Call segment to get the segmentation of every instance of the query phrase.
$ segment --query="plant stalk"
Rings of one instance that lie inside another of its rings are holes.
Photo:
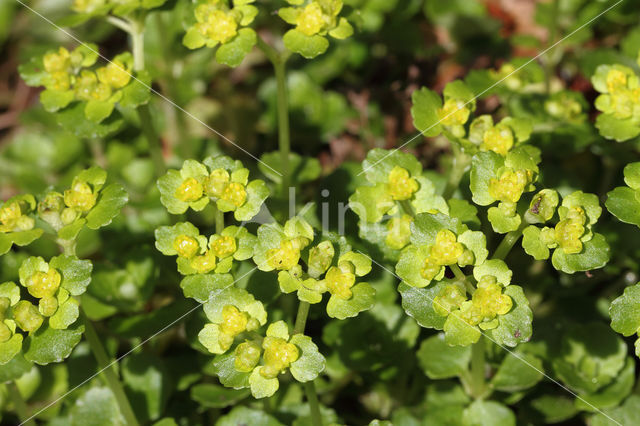
[[[458,187],[465,173],[470,161],[469,156],[462,152],[456,142],[451,142],[451,146],[453,154],[453,158],[452,167],[449,173],[449,178],[443,194],[443,198],[448,201],[453,195]]]
[[[405,213],[415,218],[416,214],[414,209],[409,200],[401,200],[399,202],[401,206]]]
[[[286,62],[289,56],[285,53],[279,53],[278,51],[258,37],[257,45],[262,50],[273,65],[277,84],[277,108],[279,149],[281,156],[281,170],[278,171],[282,173],[282,194],[286,199],[288,196],[288,190],[290,183],[290,163],[289,159],[290,153],[290,130],[288,106],[288,96],[286,76]]]
[[[216,234],[221,234],[224,228],[224,213],[221,211],[214,205],[215,211],[215,228]]]
[[[472,345],[471,374],[471,389],[472,393],[475,398],[481,398],[485,392],[485,343],[484,336],[480,335],[479,341]]]
[[[516,230],[507,233],[497,248],[493,256],[493,259],[497,259],[504,260],[515,244],[521,236],[524,230],[523,225]]]
[[[310,305],[308,302],[300,301],[294,327],[293,334],[300,334],[304,333],[308,316]]]
[[[35,421],[29,416],[28,412],[27,405],[18,388],[14,380],[7,383],[8,388],[8,392],[12,401],[16,412],[20,420],[21,424],[28,426],[36,426]]]
[[[138,106],[137,110],[139,117],[142,131],[147,141],[151,158],[155,166],[157,177],[162,176],[166,171],[166,166],[162,150],[162,142],[154,128],[152,117],[148,103]],[[134,71],[139,72],[145,70],[144,43],[144,17],[140,21],[132,20],[130,24],[131,28],[132,50],[134,65]]]
[[[469,281],[466,276],[457,264],[452,264],[454,265],[450,265],[450,268],[454,274],[454,275],[458,280],[463,282],[467,290],[471,294],[475,293],[475,288]]]
[[[114,363],[111,362],[101,341],[91,321],[87,318],[82,309],[80,309],[80,314],[85,327],[85,336],[90,346],[90,348],[97,362],[99,370],[105,381],[111,390],[118,404],[120,411],[125,419],[128,426],[137,426],[139,425],[129,401],[116,373]]]

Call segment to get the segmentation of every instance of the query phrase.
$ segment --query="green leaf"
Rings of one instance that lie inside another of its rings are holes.
[[[44,68],[44,67],[41,55],[36,57],[31,57],[29,61],[25,63],[19,65],[18,70],[20,76],[25,82],[28,86],[35,87],[42,86],[44,83],[44,79],[48,74]]]
[[[160,194],[160,199],[162,203],[167,209],[170,214],[183,214],[189,207],[189,203],[182,201],[175,197],[176,191],[183,181],[183,178],[178,170],[171,169],[163,176],[158,179],[157,184]]]
[[[371,285],[365,282],[361,282],[352,287],[351,290],[353,294],[351,298],[346,300],[334,295],[331,296],[327,304],[327,313],[329,317],[336,318],[340,320],[357,316],[361,312],[371,309],[375,303],[375,297],[376,291]]]
[[[636,197],[636,190],[628,187],[616,187],[615,189],[607,194],[607,198],[605,205],[609,212],[621,221],[623,222],[640,226],[640,202]]]
[[[446,318],[435,312],[433,308],[433,300],[442,290],[445,287],[453,283],[447,280],[443,280],[432,285],[426,288],[415,288],[402,283],[397,287],[402,297],[402,306],[406,313],[417,321],[420,326],[427,328],[434,328],[442,331]]]
[[[79,305],[78,301],[73,298],[70,298],[60,305],[54,315],[49,318],[49,324],[51,328],[56,329],[66,329],[72,324],[76,321],[79,315]]]
[[[502,209],[497,207],[492,207],[488,209],[488,219],[492,225],[492,229],[497,233],[504,234],[513,231],[517,230],[521,223],[521,217],[517,213],[512,216],[506,215]]]
[[[86,216],[87,226],[91,229],[97,229],[110,224],[113,219],[119,214],[122,208],[129,200],[128,194],[120,184],[115,183],[107,186],[102,189],[101,190],[96,204]]]
[[[91,100],[86,103],[85,110],[85,114],[86,118],[92,122],[96,123],[100,123],[104,120],[111,115],[115,107],[115,102],[110,100],[102,101],[95,100]]]
[[[183,235],[195,238],[200,237],[200,231],[194,225],[189,222],[179,222],[172,226],[161,226],[155,230],[156,248],[163,254],[169,256],[177,255],[177,253],[173,246],[173,244],[176,238]]]
[[[499,259],[491,259],[474,268],[473,273],[474,278],[479,281],[483,277],[489,275],[495,277],[499,283],[506,287],[511,283],[512,272],[506,264],[505,262]]]
[[[593,394],[585,394],[581,395],[581,399],[576,399],[575,403],[578,408],[582,410],[595,412],[601,410],[618,406],[622,400],[630,394],[634,385],[635,379],[635,362],[631,357],[627,357],[625,365],[613,382],[605,386]]]
[[[0,371],[4,371],[7,367],[6,364],[11,362],[21,350],[23,345],[23,336],[18,333],[13,335],[10,339],[4,342],[0,342],[0,364],[2,367]]]
[[[61,126],[73,133],[78,137],[90,139],[101,138],[105,137],[115,132],[121,128],[124,122],[123,118],[117,111],[104,120],[99,123],[87,119],[85,115],[85,103],[79,102],[74,102],[64,109],[56,113],[56,119]]]
[[[135,412],[137,418],[141,421],[158,418],[164,412],[166,403],[171,389],[169,381],[169,373],[165,367],[162,359],[151,353],[143,352],[128,355],[123,361],[122,366],[122,378],[125,384],[128,398]]]
[[[273,378],[269,379],[264,377],[260,374],[260,367],[254,369],[251,373],[249,377],[249,381],[253,397],[258,399],[272,396],[278,390],[279,386],[279,381],[277,378]]]
[[[606,410],[602,413],[597,414],[592,417],[591,426],[607,426],[632,425],[640,423],[640,396],[636,395],[631,395],[622,405],[613,409]]]
[[[236,405],[250,395],[250,391],[245,389],[241,390],[230,389],[214,384],[202,383],[192,387],[190,391],[191,399],[199,403],[202,407],[213,408],[223,408]]]
[[[597,117],[595,125],[603,137],[614,140],[618,142],[623,142],[634,138],[640,135],[640,123],[632,119],[619,119],[612,115],[603,113]]]
[[[126,423],[120,412],[117,401],[109,388],[103,387],[95,387],[90,389],[83,395],[77,399],[70,411],[70,422],[71,426],[124,426]]]
[[[246,312],[253,318],[259,321],[260,325],[264,325],[267,320],[267,314],[261,301],[255,300],[254,296],[246,290],[234,287],[227,287],[216,294],[212,294],[207,302],[203,306],[204,311],[208,319],[212,322],[218,324],[222,324],[224,320],[222,310],[227,305],[233,305],[241,311]]]
[[[472,193],[472,198],[475,203],[482,206],[486,206],[492,204],[495,200],[489,193],[489,183],[492,178],[496,178],[497,172],[504,164],[504,160],[502,156],[492,151],[482,152],[475,155],[472,160],[472,167],[470,175],[470,189]]]
[[[627,336],[635,334],[640,330],[640,304],[640,283],[632,286],[625,288],[624,293],[613,301],[610,306],[609,311],[611,319],[611,328],[617,332]]]
[[[190,275],[186,277],[181,281],[180,286],[183,290],[184,296],[192,298],[201,303],[204,303],[220,294],[225,289],[234,284],[234,280],[232,274],[213,274],[199,275]]]
[[[235,359],[235,355],[233,351],[230,351],[226,353],[215,357],[212,363],[212,371],[216,374],[223,385],[235,389],[241,389],[249,387],[249,377],[251,373],[240,372],[236,370],[234,365]]]
[[[78,296],[84,293],[91,280],[91,274],[93,267],[91,261],[87,260],[80,260],[74,256],[61,255],[53,258],[49,261],[50,266],[58,270],[62,276],[61,287],[67,290],[72,296]]]
[[[291,152],[289,155],[289,161],[290,177],[291,181],[300,184],[314,180],[320,177],[322,171],[320,163],[318,159],[314,157],[301,156],[297,153]],[[282,182],[282,176],[275,172],[280,172],[284,169],[282,163],[282,154],[278,151],[262,154],[261,161],[258,165],[259,170],[268,178],[278,185]]]
[[[323,53],[327,50],[329,43],[327,39],[319,35],[308,36],[294,29],[290,29],[283,37],[283,40],[285,47],[293,52],[298,53],[307,59],[311,59]]]
[[[594,233],[593,237],[590,241],[583,242],[583,248],[582,252],[575,254],[565,254],[561,248],[557,248],[554,252],[552,258],[553,266],[558,270],[570,274],[580,271],[586,271],[601,268],[605,266],[609,260],[610,256],[610,249],[604,237],[598,233]]]
[[[634,189],[640,189],[640,162],[631,163],[626,165],[623,172],[624,176],[625,183],[630,187]]]
[[[354,31],[350,23],[344,17],[340,17],[337,27],[329,31],[329,35],[337,39],[345,39],[353,35]]]
[[[424,87],[412,93],[412,105],[411,112],[413,119],[414,127],[422,133],[426,137],[434,137],[438,135],[442,132],[442,127],[438,113],[438,111],[442,106],[442,100],[439,95],[435,92]]]
[[[427,287],[432,282],[421,275],[421,270],[429,253],[429,246],[422,246],[418,247],[413,245],[408,245],[401,253],[395,268],[396,274],[403,280],[403,284],[414,287],[421,288]],[[444,267],[441,271],[435,278],[436,281],[442,278],[444,274]]]
[[[458,236],[458,242],[462,243],[467,248],[473,252],[474,256],[474,264],[477,265],[484,263],[488,256],[488,251],[486,248],[486,237],[482,232],[478,231],[466,231]]]
[[[255,180],[246,185],[247,198],[245,203],[240,207],[235,210],[234,215],[235,219],[239,221],[246,221],[250,220],[257,215],[264,202],[270,195],[270,191],[265,182],[261,180]]]
[[[411,177],[419,177],[422,173],[422,167],[420,163],[414,155],[397,150],[388,150],[376,148],[368,152],[366,158],[361,165],[368,181],[372,183],[388,183],[390,172],[397,166],[401,167],[407,170]]]
[[[361,221],[369,223],[375,223],[380,221],[383,217],[395,204],[391,197],[387,193],[385,184],[379,184],[375,186],[359,186],[349,198],[349,207],[359,216]]]
[[[450,378],[460,375],[467,370],[471,357],[471,347],[451,346],[445,343],[445,338],[443,333],[438,333],[423,341],[417,353],[418,362],[425,373],[429,378],[434,380]]]
[[[23,355],[21,354],[17,356],[13,356],[8,362],[4,363],[0,361],[2,368],[0,368],[0,383],[6,383],[6,382],[18,379],[33,368],[33,364],[25,359]],[[4,358],[4,352],[1,348],[3,344],[8,342],[0,343],[0,357]],[[22,342],[22,335],[19,340]],[[20,344],[19,352],[22,345]]]
[[[507,353],[491,381],[491,386],[497,390],[510,393],[517,392],[530,388],[534,386],[544,378],[544,369],[542,361],[534,355],[524,352]]]
[[[34,333],[27,337],[24,343],[24,355],[26,359],[40,365],[61,362],[70,355],[72,350],[79,342],[84,331],[84,326],[78,324],[63,330],[57,330],[47,326],[42,326]]]
[[[262,410],[252,409],[245,406],[237,406],[229,413],[222,417],[216,422],[216,426],[236,426],[240,425],[263,426],[284,426],[277,419],[269,415]]]
[[[300,351],[300,355],[298,359],[290,365],[290,369],[291,373],[296,380],[302,383],[315,380],[325,367],[325,359],[319,351],[317,346],[310,337],[300,334],[296,334],[291,337],[290,343],[296,345]]]
[[[41,92],[40,96],[40,100],[45,110],[52,113],[64,108],[70,104],[75,98],[75,94],[73,90],[60,91],[50,90],[48,89]]]
[[[506,406],[494,401],[487,401],[480,399],[478,399],[465,409],[463,417],[466,426],[516,426],[516,419],[514,413]]]
[[[533,314],[529,306],[529,302],[520,286],[510,285],[504,289],[503,294],[510,296],[513,302],[513,307],[507,314],[498,316],[499,325],[495,329],[487,330],[485,333],[494,340],[497,344],[514,347],[519,343],[526,342],[531,338]]]
[[[58,232],[58,236],[60,239],[69,241],[71,240],[75,240],[78,235],[83,228],[86,223],[86,218],[78,218],[72,223],[61,228]]]
[[[30,244],[37,239],[43,234],[43,229],[33,229],[28,231],[13,232],[7,233],[0,233],[0,255],[6,254],[11,248],[14,244],[18,246],[25,246]]]
[[[477,342],[481,336],[481,332],[477,326],[470,325],[459,316],[460,311],[457,310],[450,313],[447,318],[444,325],[445,341],[448,345],[461,346],[468,346]]]
[[[146,70],[136,71],[136,78],[131,80],[125,87],[121,89],[122,97],[118,103],[123,107],[130,107],[134,108],[140,105],[147,104],[151,96],[151,92],[149,88],[152,82],[149,74]]]
[[[242,28],[232,40],[224,44],[220,45],[216,53],[216,60],[220,63],[233,67],[240,65],[246,55],[250,52],[257,41],[257,36],[254,30],[250,28]]]
[[[537,260],[549,259],[550,254],[549,248],[544,243],[541,238],[541,229],[533,225],[531,225],[523,230],[522,246],[527,254],[533,257]]]

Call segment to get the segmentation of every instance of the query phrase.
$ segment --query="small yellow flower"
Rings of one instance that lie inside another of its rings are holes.
[[[34,219],[24,215],[21,205],[18,201],[14,201],[7,204],[0,208],[0,233],[32,230],[35,225]]]
[[[214,253],[211,251],[207,251],[202,255],[196,256],[192,258],[190,264],[192,268],[196,270],[200,274],[205,274],[215,269],[216,265],[216,259]]]
[[[292,240],[288,240],[282,242],[279,248],[271,249],[267,251],[267,263],[276,270],[288,270],[297,265],[300,258],[300,249],[299,244]]]
[[[127,68],[123,62],[117,59],[116,59],[104,67],[99,68],[96,72],[99,81],[113,88],[118,89],[122,88],[128,84],[131,79],[131,76]]]
[[[437,233],[435,243],[432,247],[430,253],[430,258],[435,264],[442,265],[451,265],[456,263],[458,258],[464,253],[464,247],[461,243],[457,242],[457,238],[455,234],[449,230],[443,229]]]
[[[193,202],[198,200],[202,198],[204,192],[203,185],[196,179],[191,177],[184,180],[180,186],[176,189],[175,194],[176,198],[184,202]]]
[[[249,317],[247,313],[239,311],[234,305],[225,305],[222,310],[222,322],[220,325],[219,343],[222,349],[228,350],[236,336],[246,331],[249,320]]]
[[[234,366],[237,371],[244,372],[251,372],[259,362],[261,354],[261,349],[259,345],[253,342],[243,342],[236,347],[235,354]]]
[[[506,169],[501,175],[499,179],[491,179],[489,185],[489,193],[494,199],[508,203],[515,203],[519,200],[526,188],[530,183],[532,178],[532,174],[530,171],[520,170],[514,171],[510,169]]]
[[[337,266],[331,267],[327,272],[325,276],[325,281],[327,288],[331,294],[343,299],[347,300],[352,297],[352,293],[351,288],[354,286],[356,278],[351,266],[343,263]]]
[[[620,89],[627,88],[628,80],[628,75],[621,70],[617,69],[611,69],[608,73],[606,77],[606,83],[609,93],[614,93]]]
[[[294,344],[288,343],[285,339],[278,337],[268,336],[264,338],[263,343],[264,352],[263,357],[265,365],[261,367],[260,374],[264,377],[269,379],[277,377],[277,376],[299,358],[299,350]]]
[[[226,43],[236,36],[238,25],[232,14],[218,9],[212,10],[209,5],[202,5],[197,8],[203,7],[207,9],[205,12],[200,12],[196,11],[196,16],[200,15],[205,17],[205,20],[195,25],[203,36],[207,38],[222,44]]]
[[[186,235],[183,235],[176,237],[173,243],[173,249],[177,252],[178,256],[190,259],[195,256],[199,252],[200,248],[198,241],[194,238]]]
[[[463,125],[468,121],[471,111],[466,105],[463,100],[455,99],[449,99],[444,103],[443,107],[438,110],[438,116],[442,124],[449,126]]]
[[[37,271],[30,277],[27,283],[27,290],[33,297],[42,298],[53,296],[60,286],[61,280],[61,275],[55,268],[49,268],[48,272]]]
[[[442,269],[442,265],[437,264],[433,262],[430,258],[427,258],[421,271],[421,276],[427,280],[431,280],[435,278],[439,274]]]
[[[227,185],[222,194],[221,199],[232,203],[237,207],[241,206],[245,203],[247,196],[246,190],[242,184],[233,182]]]
[[[584,234],[585,230],[586,216],[583,209],[579,207],[573,207],[568,213],[566,218],[560,221],[555,228],[555,239],[559,247],[563,249],[565,253],[570,254],[581,253],[583,246],[580,237]]]
[[[69,190],[65,190],[64,195],[64,201],[66,206],[80,212],[87,212],[95,206],[98,194],[94,193],[90,186],[84,182],[76,181]]]
[[[99,82],[97,76],[93,71],[83,70],[77,80],[75,88],[76,95],[78,99],[88,101],[92,100],[103,101],[108,100],[112,93],[110,86],[106,84]]]
[[[205,190],[208,195],[213,197],[220,198],[222,195],[230,180],[230,176],[228,172],[224,169],[216,169],[211,172],[210,176],[207,177],[204,184]]]
[[[440,293],[434,298],[433,307],[436,313],[442,316],[448,316],[449,313],[459,308],[467,299],[464,291],[455,285],[448,285],[440,291]]]
[[[20,300],[13,308],[13,316],[16,323],[19,328],[27,332],[34,332],[43,324],[43,318],[36,307],[28,301],[24,300]]]
[[[71,64],[70,59],[70,52],[66,49],[64,47],[60,47],[58,52],[50,52],[44,55],[43,59],[43,63],[45,70],[49,73],[62,72],[67,73],[69,69]]]
[[[399,166],[395,166],[388,175],[389,183],[389,192],[394,200],[408,200],[419,188],[418,182],[414,178],[410,177],[409,172],[405,169]]]
[[[503,315],[510,311],[513,302],[509,296],[502,294],[503,287],[499,284],[493,276],[485,276],[480,279],[476,290],[473,295],[473,302],[477,307],[484,320],[492,320],[497,315]]]
[[[508,126],[499,124],[486,131],[483,137],[483,142],[480,148],[485,151],[493,151],[505,157],[514,144],[514,136],[512,131]]]
[[[65,91],[71,89],[71,77],[69,73],[65,71],[55,71],[48,75],[44,84],[47,88],[52,90],[59,91]]]
[[[395,217],[390,220],[387,225],[388,233],[385,240],[386,244],[390,247],[397,250],[401,249],[409,243],[411,232],[411,224],[414,220],[410,215],[405,214],[400,217]]]
[[[218,258],[224,258],[234,254],[237,248],[235,239],[230,236],[220,236],[215,239],[212,244],[211,247],[212,250]]]
[[[320,5],[314,1],[306,6],[299,15],[296,20],[297,30],[308,36],[312,36],[317,34],[323,30],[327,23],[327,19]]]

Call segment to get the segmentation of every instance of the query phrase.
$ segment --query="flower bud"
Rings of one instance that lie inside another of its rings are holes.
[[[193,257],[189,265],[194,269],[200,274],[205,274],[215,269],[216,265],[216,260],[215,256],[212,251],[208,251],[201,255]]]
[[[34,332],[43,324],[43,318],[36,307],[28,301],[24,300],[20,300],[13,308],[13,317],[18,327],[27,332]]]
[[[27,289],[31,295],[37,298],[41,298],[53,296],[60,286],[61,280],[61,275],[55,268],[49,268],[48,272],[36,271],[27,281]]]
[[[184,202],[193,202],[199,200],[203,195],[203,186],[196,178],[191,177],[184,180],[180,186],[176,189],[175,194],[176,198]]]
[[[399,166],[395,166],[388,175],[388,187],[389,193],[394,200],[405,200],[410,199],[419,188],[418,182],[414,178],[410,177],[409,172],[405,169]]]
[[[467,299],[463,290],[456,285],[448,285],[442,289],[438,295],[433,299],[433,309],[437,314],[445,317],[449,315],[449,313],[459,308]]]
[[[92,188],[85,182],[74,180],[71,189],[64,191],[64,201],[67,206],[79,212],[87,212],[95,206],[97,199],[97,194],[93,192]]]
[[[343,263],[337,267],[331,267],[327,272],[325,276],[325,281],[327,288],[331,294],[346,300],[350,299],[352,296],[351,288],[354,286],[356,278],[355,275],[349,267]]]
[[[457,259],[463,254],[464,248],[462,244],[458,242],[455,234],[447,229],[443,229],[437,232],[435,244],[431,247],[430,254],[430,258],[432,262],[438,265],[451,265],[457,263]]]
[[[227,185],[223,191],[220,198],[231,203],[237,207],[241,206],[246,202],[247,194],[245,188],[242,184],[233,182]]]
[[[317,34],[322,31],[327,20],[321,7],[317,2],[313,1],[304,7],[302,11],[296,19],[297,30],[308,36],[312,36]]]
[[[44,296],[39,302],[38,309],[41,314],[46,317],[50,317],[50,316],[54,315],[58,308],[58,302],[55,296]]]
[[[274,378],[288,367],[299,358],[299,349],[293,344],[288,342],[284,339],[277,337],[266,336],[263,342],[264,353],[263,356],[265,364],[260,370],[260,374],[266,378]]]
[[[243,342],[236,347],[235,352],[235,357],[234,366],[237,371],[244,372],[251,372],[259,362],[261,354],[261,349],[259,345],[253,342]]]
[[[204,184],[204,189],[207,195],[213,197],[217,198],[221,198],[224,191],[228,184],[230,180],[230,176],[228,172],[224,169],[217,169],[212,171],[210,175],[205,179]]]
[[[232,255],[236,252],[237,248],[235,238],[228,236],[220,236],[215,239],[211,245],[211,249],[215,254],[219,258],[224,258]]]
[[[198,241],[194,238],[186,235],[181,235],[176,237],[173,243],[173,249],[177,252],[178,256],[190,259],[195,256],[199,252],[200,248]]]

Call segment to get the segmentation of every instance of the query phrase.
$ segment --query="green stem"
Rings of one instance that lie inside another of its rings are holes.
[[[521,226],[517,230],[507,233],[497,248],[493,256],[493,259],[497,259],[504,260],[515,244],[521,236],[525,227]],[[526,222],[522,224],[526,226]]]
[[[214,205],[215,211],[215,226],[216,234],[221,234],[224,228],[224,213],[221,211]]]
[[[282,194],[286,199],[288,196],[288,191],[290,183],[290,166],[289,162],[290,150],[290,131],[288,105],[288,98],[286,76],[286,62],[288,58],[288,53],[280,53],[275,49],[258,37],[257,45],[265,54],[272,64],[274,68],[277,85],[277,102],[278,134],[279,148],[281,156],[281,170],[278,171],[282,173]]]
[[[300,334],[304,333],[308,316],[310,305],[308,302],[301,301],[299,305],[295,323],[293,334]]]
[[[451,142],[451,146],[453,154],[453,158],[452,167],[449,173],[449,177],[447,184],[443,193],[443,197],[448,200],[452,197],[465,173],[470,162],[469,156],[462,152],[455,141]],[[449,138],[454,136],[450,135]]]
[[[36,426],[35,421],[29,416],[27,407],[26,403],[21,394],[18,387],[14,381],[11,381],[7,384],[9,393],[16,412],[22,424],[29,426]]]
[[[76,244],[77,244],[75,239],[70,240],[66,240],[58,238],[56,241],[57,243],[60,247],[63,254],[69,256],[75,256],[76,254]]]
[[[472,345],[471,374],[471,388],[472,394],[475,398],[479,398],[483,396],[485,392],[485,344],[484,337],[480,336],[479,341]]]
[[[548,47],[552,46],[556,41],[558,29],[558,20],[559,4],[559,0],[552,0],[552,17],[550,26],[549,31],[549,39],[547,43]],[[545,63],[545,85],[546,93],[550,95],[552,79],[556,62],[555,57],[555,52],[551,52],[547,55]]]
[[[305,383],[304,382],[304,387],[308,402],[309,402],[312,422],[313,426],[322,426],[322,415],[320,411],[319,403],[314,383],[314,381],[310,381]]]
[[[466,276],[457,264],[452,264],[454,265],[450,265],[450,268],[454,274],[454,275],[458,280],[463,282],[466,288],[469,292],[469,293],[473,294],[475,290],[475,288],[469,281]]]
[[[85,327],[85,337],[96,360],[100,371],[105,381],[111,390],[117,402],[121,412],[128,426],[137,426],[139,425],[129,401],[116,373],[115,366],[111,362],[91,321],[87,318],[82,309],[80,309],[80,314]]]
[[[143,134],[147,140],[151,158],[154,163],[157,177],[163,175],[166,171],[166,166],[162,150],[162,142],[154,128],[151,112],[148,104],[138,105],[137,109]],[[144,16],[139,20],[131,20],[130,24],[131,28],[132,50],[134,65],[134,71],[139,72],[145,70],[144,41]]]
[[[405,213],[415,218],[415,211],[409,200],[401,200],[399,202],[401,206]]]

